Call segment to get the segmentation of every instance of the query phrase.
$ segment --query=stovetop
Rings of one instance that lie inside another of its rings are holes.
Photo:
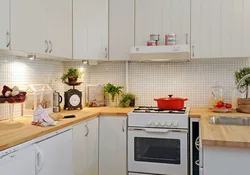
[[[186,110],[186,107],[182,108],[184,109],[178,110],[170,110],[158,109],[157,107],[149,106],[139,106],[139,107],[134,109],[133,112],[134,113],[164,113],[168,114],[166,113],[173,114],[185,114]]]

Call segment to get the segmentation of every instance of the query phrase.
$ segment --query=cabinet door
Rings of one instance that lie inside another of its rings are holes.
[[[106,116],[104,117],[100,117],[99,144],[99,175],[126,175],[127,173],[126,164],[127,160],[126,155],[127,155],[126,142],[127,129],[126,125],[126,117],[118,117],[110,116],[112,117]]]
[[[49,49],[48,53],[53,56],[72,58],[72,0],[47,0],[47,5],[48,11],[47,9],[48,21],[48,37],[47,37],[49,44]]]
[[[78,124],[73,127],[73,174],[75,175],[79,175],[88,174],[87,171],[87,145],[86,141],[87,127],[86,122],[83,122]]]
[[[10,17],[9,12],[10,14],[10,0],[1,0],[0,5],[0,12],[1,10],[0,21],[1,24],[0,29],[0,49],[8,49],[10,44]]]
[[[191,15],[192,21],[191,28],[192,58],[221,58],[244,57],[250,57],[249,44],[248,44],[250,37],[249,31],[250,29],[250,20],[249,22],[250,14],[250,4],[248,0],[232,0],[228,1],[224,0],[192,0],[191,11]]]
[[[190,0],[136,0],[135,12],[136,10],[135,19],[135,45],[140,46],[145,46],[150,38],[150,34],[159,34],[160,38],[159,45],[165,45],[165,34],[177,34],[176,40],[176,44],[189,44],[190,22]]]
[[[38,53],[40,54],[45,53],[46,21],[46,6],[43,0],[11,0],[11,49],[14,50],[34,53]]]
[[[8,155],[0,159],[0,174],[3,175],[35,175],[35,150],[33,146],[29,146],[31,147],[24,148]]]
[[[134,44],[134,0],[110,0],[109,23],[109,60],[128,60],[129,58],[130,49]]]
[[[98,123],[98,118],[94,118],[96,119],[92,119],[88,121],[87,122],[87,133],[86,140],[87,150],[86,154],[87,158],[87,174],[92,175],[98,175],[98,137],[98,128],[99,130]]]
[[[74,0],[73,3],[73,57],[76,59],[87,59],[89,60],[94,59],[99,60],[103,60],[108,58],[108,0]]]
[[[67,131],[47,139],[38,143],[37,144],[37,166],[41,168],[37,169],[37,175],[71,175],[73,174],[72,163],[72,130],[68,130],[70,131]]]

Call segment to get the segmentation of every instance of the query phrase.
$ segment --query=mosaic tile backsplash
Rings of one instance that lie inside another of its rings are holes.
[[[188,98],[188,101],[184,104],[191,107],[209,107],[210,87],[216,85],[224,87],[224,94],[226,101],[230,102],[231,98],[231,91],[234,86],[234,72],[244,67],[250,66],[250,61],[246,59],[235,59],[233,60],[221,60],[199,61],[179,63],[158,63],[152,62],[148,63],[132,62],[128,63],[128,91],[136,95],[136,105],[146,105],[155,106],[156,102],[152,99],[160,97],[165,97],[171,93],[175,96]],[[35,60],[31,61],[27,59],[18,57],[0,55],[0,88],[4,85],[12,86],[17,85],[22,89],[26,90],[29,84],[49,84],[53,89],[58,90],[63,97],[64,90],[65,91],[72,87],[70,87],[62,83],[60,79],[63,73],[70,67],[82,68],[82,62],[78,61],[70,62],[65,62],[45,60]],[[85,98],[85,88],[86,84],[101,84],[112,83],[126,87],[126,62],[102,62],[95,66],[87,66],[87,67],[81,80],[83,83],[76,88],[83,91],[83,102]],[[7,114],[7,110],[3,104],[0,108],[0,117]],[[21,110],[16,110],[17,114]]]
[[[154,63],[156,62],[145,63],[133,62],[129,63],[128,91],[136,95],[136,105],[146,105],[155,106],[156,102],[152,99],[160,97],[165,97],[170,94],[179,97],[188,98],[188,100],[185,104],[186,106],[195,107],[209,107],[210,87],[213,86],[224,86],[224,97],[227,102],[231,102],[231,98],[232,90],[235,85],[234,72],[244,67],[250,66],[249,60],[245,59],[236,59],[234,60],[223,60],[201,61],[178,63]],[[126,64],[123,62],[106,62],[98,64],[97,66],[89,66],[85,73],[84,82],[86,84],[103,84],[111,82],[125,87],[126,73]],[[79,66],[79,63],[73,62],[69,63],[65,63],[64,68],[71,66]]]

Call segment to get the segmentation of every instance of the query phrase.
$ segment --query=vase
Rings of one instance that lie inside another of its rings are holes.
[[[117,101],[118,99],[116,95],[114,98],[114,99],[113,101],[110,95],[109,100],[109,106],[112,107],[117,107],[118,105]]]

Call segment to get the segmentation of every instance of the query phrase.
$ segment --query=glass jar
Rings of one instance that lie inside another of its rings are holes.
[[[210,89],[210,97],[209,104],[211,108],[215,106],[216,104],[217,106],[217,102],[220,101],[224,101],[223,91],[223,87],[221,86],[212,86]]]

